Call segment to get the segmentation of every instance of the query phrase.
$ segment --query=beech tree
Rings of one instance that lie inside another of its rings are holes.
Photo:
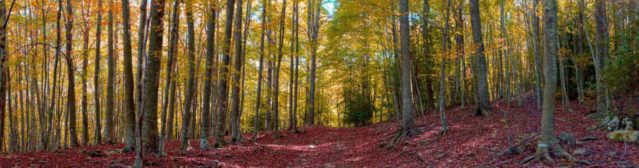
[[[471,24],[473,35],[473,41],[476,47],[476,50],[474,54],[475,65],[474,68],[474,75],[476,82],[476,98],[478,103],[478,107],[476,111],[475,115],[487,115],[490,111],[490,101],[487,76],[487,69],[486,60],[484,54],[484,46],[479,9],[479,4],[478,0],[470,0],[470,6]]]
[[[67,75],[68,79],[67,96],[67,107],[69,116],[68,123],[70,127],[69,131],[70,135],[70,142],[72,147],[79,146],[76,128],[76,116],[75,93],[75,69],[73,57],[73,35],[72,30],[73,32],[74,17],[72,5],[72,0],[66,0],[66,23],[65,27],[66,33],[66,50],[65,57],[67,65]]]
[[[125,132],[125,144],[124,151],[126,152],[131,151],[134,145],[135,141],[135,110],[134,89],[134,85],[133,74],[131,44],[130,16],[129,1],[127,0],[122,0],[123,33],[122,37],[123,39],[123,47],[124,75],[125,91],[124,89],[125,99]]]

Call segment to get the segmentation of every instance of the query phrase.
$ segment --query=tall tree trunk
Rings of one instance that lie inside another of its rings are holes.
[[[601,114],[607,114],[607,107],[606,88],[604,82],[604,78],[603,73],[605,69],[607,57],[608,57],[609,41],[608,24],[606,12],[606,0],[596,0],[595,3],[595,15],[594,15],[596,23],[595,39],[596,49],[596,56],[593,60],[595,66],[596,80],[597,106],[597,111]]]
[[[164,23],[163,19],[165,10],[164,11],[165,1],[163,0],[152,1],[150,19],[151,19],[149,39],[149,48],[146,66],[144,71],[143,92],[143,104],[142,113],[144,120],[143,128],[144,140],[144,150],[153,153],[158,153],[158,144],[157,111],[158,97],[159,73],[160,69],[163,44],[162,46],[163,37]]]
[[[475,52],[475,67],[474,72],[476,75],[476,87],[477,85],[476,95],[478,102],[478,108],[476,111],[475,115],[487,115],[490,111],[490,102],[487,77],[487,67],[486,60],[484,54],[484,47],[482,33],[478,0],[470,0],[470,5],[471,23],[473,34],[473,40],[477,48]]]
[[[223,59],[222,57],[223,64],[220,72],[219,91],[220,101],[218,105],[218,117],[216,138],[216,142],[215,146],[220,147],[224,145],[223,135],[224,131],[224,122],[223,122],[226,118],[226,114],[228,106],[228,88],[229,82],[228,80],[229,76],[229,72],[231,43],[231,39],[233,28],[233,17],[235,4],[235,0],[227,0],[226,8],[226,14],[225,35],[223,43]]]
[[[8,74],[6,69],[8,69],[6,64],[8,57],[6,53],[7,39],[6,34],[7,36],[7,27],[3,24],[0,28],[0,151],[4,151],[4,127],[5,123],[4,120],[6,112],[7,106],[6,108],[7,93],[8,77],[7,79]],[[9,16],[6,13],[7,9],[6,9],[4,0],[0,0],[0,20],[7,20]]]
[[[555,100],[554,96],[557,88],[557,59],[559,42],[558,44],[557,13],[557,0],[544,0],[544,13],[543,17],[544,27],[544,67],[543,65],[544,73],[544,88],[543,109],[541,121],[541,136],[537,146],[537,159],[546,159],[552,162],[552,158],[550,156],[550,152],[568,157],[567,153],[561,148],[555,135],[554,117],[555,107]]]
[[[215,39],[216,15],[216,11],[215,4],[209,2],[208,6],[207,25],[206,38],[207,36],[206,53],[206,62],[204,84],[202,104],[203,106],[201,120],[202,128],[201,126],[200,149],[209,149],[209,143],[208,141],[211,115],[210,113],[211,109],[210,106],[212,102],[211,99],[211,93],[213,81],[213,73],[214,65],[213,63],[215,55]]]
[[[105,139],[106,143],[112,144],[115,143],[115,125],[113,120],[114,116],[115,104],[114,98],[115,72],[116,66],[115,68],[114,49],[113,11],[114,4],[113,0],[110,0],[108,15],[107,42],[107,48],[108,74],[106,94],[107,94],[106,105],[106,118],[105,135],[106,133]]]
[[[88,104],[87,99],[88,95],[87,82],[88,68],[89,46],[89,27],[88,18],[86,10],[86,6],[89,4],[83,4],[82,12],[83,18],[83,24],[85,24],[83,31],[82,55],[82,77],[81,75],[82,85],[81,109],[82,117],[82,145],[88,145],[89,134],[88,125]],[[43,120],[45,115],[41,114],[39,119]],[[41,125],[42,129],[44,125]]]
[[[279,133],[279,79],[281,66],[281,62],[283,57],[283,50],[285,31],[284,32],[285,27],[286,5],[286,0],[283,1],[281,14],[280,15],[279,38],[278,55],[276,59],[276,63],[275,68],[273,72],[273,82],[274,80],[273,87],[273,103],[272,110],[274,115],[273,118],[273,126],[275,133],[275,137],[279,136],[278,131]]]
[[[47,131],[47,132],[51,132],[54,127],[54,115],[56,100],[56,93],[58,86],[58,70],[60,57],[61,39],[61,29],[62,7],[62,1],[58,0],[58,9],[56,19],[56,39],[54,59],[53,82],[52,92],[50,100],[50,105],[48,111],[51,118],[49,121],[49,125],[50,125]],[[49,150],[55,150],[57,147],[57,142],[56,142],[50,144]],[[54,135],[53,133],[51,137],[53,139]],[[55,138],[54,141],[56,141]]]
[[[456,42],[457,52],[457,59],[456,63],[458,66],[459,72],[457,72],[458,78],[460,82],[460,92],[461,96],[460,99],[462,109],[465,105],[465,99],[466,101],[465,95],[467,90],[465,86],[466,86],[466,69],[465,65],[466,65],[465,61],[464,38],[464,31],[463,8],[463,0],[458,3],[457,11],[455,13],[456,19],[455,26],[457,30],[455,38]]]
[[[143,158],[142,157],[141,150],[137,150],[137,148],[142,148],[142,122],[143,118],[144,106],[143,102],[144,82],[144,72],[147,60],[147,48],[146,43],[148,39],[147,34],[150,30],[148,26],[150,19],[147,15],[148,1],[140,1],[140,5],[139,8],[140,12],[138,31],[138,42],[137,75],[136,77],[138,82],[136,88],[137,110],[136,119],[140,121],[136,121],[136,139],[136,158]],[[137,159],[135,165],[138,165]],[[140,159],[140,167],[142,163]],[[139,152],[139,157],[137,156]]]
[[[43,145],[42,148],[44,150],[49,150],[49,130],[51,126],[48,121],[52,120],[52,116],[48,112],[48,108],[47,103],[50,90],[51,90],[49,82],[49,73],[43,73],[42,77],[43,77],[44,84],[42,98],[42,114],[41,121],[43,126],[42,130],[40,137]],[[42,18],[42,42],[47,44],[47,12],[45,12],[44,4],[41,8]],[[49,46],[42,45],[44,62],[43,72],[49,72],[49,57],[48,52]],[[11,127],[11,129],[15,129],[15,127]],[[44,3],[44,0],[41,2]]]
[[[570,109],[569,104],[567,84],[566,73],[565,60],[559,56],[558,57],[559,71],[561,88],[562,102],[562,107],[564,111],[569,111]]]
[[[132,60],[131,34],[130,25],[130,17],[129,0],[122,0],[123,33],[122,37],[123,39],[123,50],[124,78],[125,112],[125,122],[124,120],[126,126],[125,131],[125,146],[123,150],[125,152],[129,152],[133,150],[135,138],[135,109],[134,90],[134,86]]]
[[[159,149],[159,153],[164,156],[164,144],[167,137],[167,115],[169,100],[171,84],[173,79],[173,74],[174,76],[173,70],[175,59],[177,52],[177,41],[179,29],[179,2],[178,0],[174,0],[172,7],[172,12],[170,27],[169,42],[168,61],[166,69],[167,77],[165,81],[165,90],[163,96],[163,107],[161,115],[160,142]]]
[[[98,7],[96,27],[96,45],[95,50],[96,52],[94,66],[95,66],[94,73],[94,109],[95,119],[94,117],[95,123],[94,137],[96,140],[96,144],[102,144],[102,137],[101,133],[102,129],[101,120],[100,94],[101,89],[100,88],[100,80],[99,78],[101,62],[100,64],[101,56],[101,40],[102,32],[101,34],[102,16],[102,0],[98,0]]]
[[[183,108],[183,117],[181,131],[181,150],[186,150],[191,147],[188,142],[189,128],[190,127],[192,108],[193,110],[192,104],[194,97],[196,87],[195,84],[195,49],[194,24],[193,17],[192,5],[192,1],[188,0],[186,4],[187,28],[188,39],[187,42],[188,73],[187,86],[185,92],[186,96]]]
[[[309,0],[310,5],[309,6],[309,22],[308,27],[309,25],[310,48],[311,52],[310,65],[309,88],[307,117],[308,119],[306,123],[308,125],[315,125],[315,101],[316,79],[317,59],[318,39],[320,16],[321,1]]]
[[[417,133],[414,127],[415,124],[413,114],[413,109],[411,97],[412,93],[411,94],[410,74],[411,76],[410,68],[412,64],[411,63],[410,51],[409,18],[408,16],[409,6],[408,0],[399,0],[399,9],[400,15],[399,19],[400,23],[400,41],[401,51],[400,55],[401,61],[400,60],[401,66],[401,80],[402,106],[402,110],[401,135],[410,137]]]
[[[292,33],[293,39],[291,43],[291,48],[290,71],[290,78],[289,85],[290,85],[289,89],[290,93],[289,106],[289,126],[288,130],[294,132],[299,132],[297,129],[297,113],[296,109],[297,101],[297,79],[298,73],[297,71],[299,47],[298,42],[298,31],[299,23],[298,25],[299,15],[298,11],[299,5],[298,0],[293,0]]]
[[[266,53],[265,52],[265,44],[266,28],[267,22],[266,17],[266,4],[267,0],[262,0],[262,16],[261,21],[262,19],[260,30],[261,28],[260,43],[259,59],[258,72],[258,77],[257,84],[255,108],[254,123],[254,135],[253,140],[254,142],[257,138],[259,130],[259,125],[260,121],[259,120],[261,116],[259,114],[261,103],[262,105],[261,98],[261,94],[263,75],[264,58]]]
[[[397,4],[395,0],[391,0],[391,31],[392,37],[393,63],[392,67],[395,71],[399,73],[399,63],[400,65],[399,56],[399,52],[397,32],[396,9]],[[393,75],[392,80],[393,80],[392,84],[394,88],[393,88],[392,92],[395,110],[395,116],[398,121],[401,119],[401,92],[399,84],[401,79],[397,75]],[[429,94],[426,101],[431,101],[432,96],[432,90],[428,81],[427,82],[427,88],[429,88]],[[427,13],[430,9],[428,4],[428,0],[426,0],[424,4],[424,8],[423,12]],[[428,29],[425,29],[428,25],[422,25],[422,36],[427,38],[427,34],[424,32]],[[427,24],[427,19],[425,23]],[[423,51],[426,53],[428,51]],[[422,17],[425,18],[427,17]]]
[[[168,114],[166,132],[168,140],[169,139],[175,138],[174,130],[175,106],[177,104],[176,93],[177,83],[178,85],[177,80],[172,80],[170,86],[169,100],[168,109]],[[174,71],[174,75],[177,76],[177,72]],[[177,69],[177,66],[173,67]]]
[[[233,102],[231,112],[231,132],[232,142],[242,141],[242,137],[240,131],[240,107],[241,103],[239,98],[240,86],[240,74],[242,67],[242,20],[242,0],[238,0],[236,3],[236,8],[237,8],[235,21],[234,26],[235,26],[234,35],[235,58],[233,76],[233,85],[231,96]]]
[[[540,0],[533,0],[533,7],[530,12],[530,16],[532,17],[532,34],[533,56],[533,61],[535,65],[535,88],[536,102],[538,110],[542,109],[543,96],[542,93],[542,85],[544,78],[542,72],[542,62],[540,41],[540,28],[539,24],[540,20],[537,14],[538,5]]]
[[[451,0],[447,0],[447,6],[445,9],[445,17],[444,21],[445,26],[443,30],[443,49],[445,54],[442,57],[440,77],[439,107],[440,117],[441,129],[441,133],[443,134],[447,133],[448,129],[448,125],[446,120],[445,109],[445,99],[446,95],[445,93],[446,73],[445,68],[446,70],[446,58],[448,54],[450,48],[449,39],[449,32],[450,25],[449,20],[450,16]]]
[[[505,98],[507,101],[509,105],[511,101],[511,78],[512,74],[510,69],[512,68],[511,62],[511,58],[509,50],[508,35],[507,27],[506,22],[505,1],[507,0],[500,0],[500,29],[501,33],[500,35],[502,39],[502,44],[500,52],[502,57],[501,59],[505,59],[504,66],[505,66],[502,72],[504,75],[504,81],[503,81],[505,89],[503,91],[505,95]]]
[[[75,94],[75,68],[73,62],[72,50],[73,42],[73,27],[74,19],[72,5],[71,0],[67,0],[66,7],[67,5],[66,11],[67,13],[65,30],[66,28],[66,52],[65,57],[66,55],[68,81],[67,94],[68,92],[67,99],[67,105],[69,117],[69,123],[70,129],[69,127],[70,144],[73,148],[79,145],[77,137],[76,126],[77,128],[76,121],[76,117]]]

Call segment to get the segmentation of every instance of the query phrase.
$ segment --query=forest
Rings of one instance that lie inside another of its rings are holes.
[[[0,159],[0,167],[380,167],[639,167],[639,1],[635,0],[0,0]]]

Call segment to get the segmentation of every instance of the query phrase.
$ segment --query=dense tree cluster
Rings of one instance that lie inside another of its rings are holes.
[[[569,101],[576,100],[585,105],[592,101],[599,118],[628,112],[616,109],[615,99],[638,96],[639,62],[639,2],[631,0],[608,1],[562,0],[378,0],[356,1],[326,0],[84,0],[0,0],[0,65],[0,151],[16,152],[48,150],[85,145],[125,143],[124,152],[136,151],[136,166],[141,166],[144,152],[164,155],[164,142],[180,138],[182,151],[192,149],[188,140],[199,138],[200,148],[207,149],[258,137],[261,131],[272,131],[276,137],[281,129],[299,133],[301,125],[358,126],[394,120],[400,123],[396,140],[417,135],[422,131],[415,128],[415,118],[437,110],[443,134],[448,131],[445,107],[455,105],[477,105],[468,115],[485,116],[494,114],[491,102],[503,100],[512,105],[521,105],[521,97],[529,93],[536,96],[538,111],[543,111],[538,153],[541,159],[553,160],[547,153],[555,151],[571,158],[558,144],[554,128],[555,99],[561,101],[563,110],[570,111]]]

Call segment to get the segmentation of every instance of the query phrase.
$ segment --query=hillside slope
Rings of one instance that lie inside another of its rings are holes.
[[[194,149],[185,153],[179,151],[178,141],[169,141],[166,148],[168,156],[161,158],[145,154],[147,166],[156,167],[175,167],[179,166],[198,167],[357,167],[512,167],[532,166],[536,167],[545,165],[534,162],[528,165],[520,165],[519,162],[534,152],[535,141],[533,137],[538,130],[540,113],[533,110],[534,104],[532,98],[526,98],[521,107],[507,108],[504,102],[497,102],[493,107],[493,114],[487,117],[478,117],[470,116],[472,108],[450,107],[447,113],[450,130],[446,135],[439,135],[439,116],[432,113],[418,118],[418,127],[423,131],[420,135],[401,142],[389,148],[382,145],[393,137],[397,127],[395,122],[382,123],[360,128],[331,128],[321,127],[303,128],[304,132],[294,134],[282,131],[283,137],[275,139],[269,134],[261,134],[256,142],[246,142],[227,146],[221,149],[204,151],[198,149],[199,142],[191,141]],[[572,104],[573,112],[567,112],[557,108],[557,134],[565,132],[575,136],[577,144],[563,146],[570,152],[586,149],[586,154],[574,155],[579,159],[586,160],[596,167],[615,167],[627,165],[639,165],[639,146],[608,141],[605,137],[605,132],[588,130],[595,122],[585,117],[588,110]],[[62,150],[55,152],[35,152],[15,154],[5,154],[0,157],[0,167],[122,167],[133,164],[133,153],[119,153],[122,144],[114,145],[91,146]],[[509,146],[509,136],[514,145],[519,143],[523,153],[510,155],[501,153]],[[577,164],[558,160],[552,167]]]

